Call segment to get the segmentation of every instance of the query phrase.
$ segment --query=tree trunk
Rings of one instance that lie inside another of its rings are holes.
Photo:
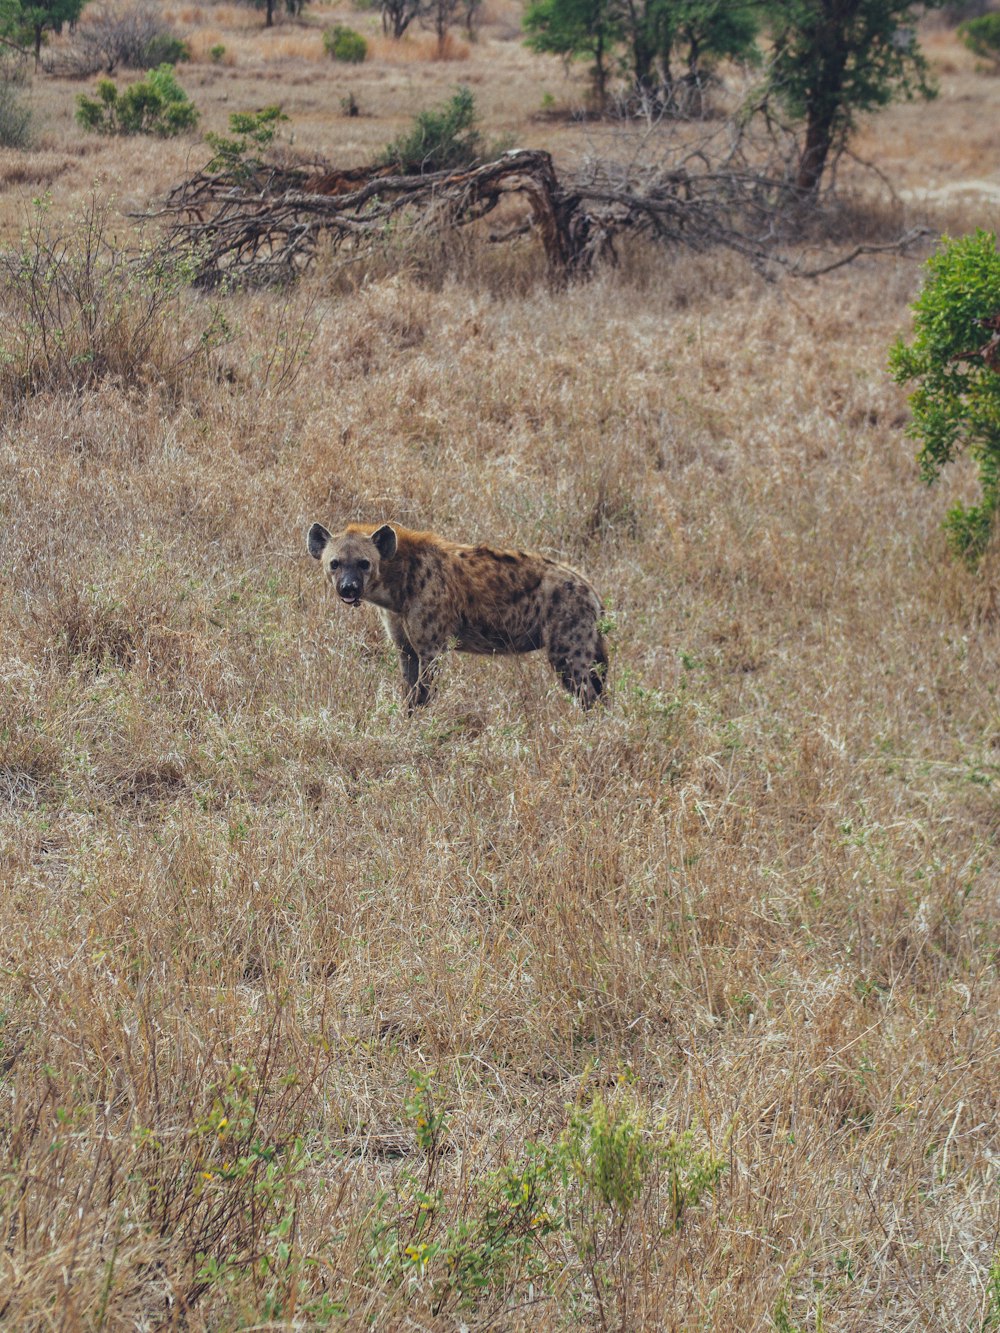
[[[798,163],[796,179],[796,189],[804,195],[815,195],[818,191],[833,139],[833,117],[830,113],[811,110],[807,123],[805,143]]]
[[[273,17],[275,0],[266,0],[266,15],[265,26],[269,28],[273,26]]]
[[[603,116],[607,103],[607,75],[603,35],[600,31],[597,36],[594,54],[595,58],[592,73],[594,89],[598,113]]]

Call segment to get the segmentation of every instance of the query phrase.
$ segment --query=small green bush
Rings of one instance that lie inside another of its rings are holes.
[[[97,101],[82,94],[78,95],[76,119],[85,129],[108,135],[152,134],[162,137],[172,137],[194,127],[200,115],[177,81],[172,66],[163,63],[143,79],[131,84],[121,93],[112,79],[101,79],[97,85]]]
[[[206,141],[213,150],[213,156],[205,168],[210,172],[227,174],[235,180],[246,180],[262,167],[261,154],[272,142],[277,132],[279,124],[288,120],[279,105],[270,105],[254,113],[232,113],[229,118],[230,138],[211,132],[205,134]]]
[[[324,50],[335,60],[347,63],[361,63],[366,59],[368,48],[367,40],[359,33],[345,25],[337,24],[332,28],[324,29],[323,34]]]
[[[442,107],[421,112],[415,119],[413,128],[388,145],[379,158],[380,163],[394,168],[402,174],[420,174],[472,166],[484,159],[484,142],[477,127],[478,119],[473,94],[467,86],[462,85]]]
[[[149,69],[155,69],[164,64],[174,65],[189,61],[191,57],[190,45],[185,41],[170,32],[161,32],[152,37],[145,47],[143,65]]]
[[[982,501],[974,506],[956,505],[947,515],[945,526],[951,548],[974,566],[986,549],[1000,509],[1000,377],[996,322],[1000,319],[1000,258],[993,235],[978,230],[974,235],[943,240],[942,248],[928,260],[926,283],[913,305],[915,338],[909,347],[899,340],[890,351],[890,370],[897,383],[917,382],[909,401],[914,415],[907,433],[922,444],[918,457],[923,478],[928,484],[937,479],[944,467],[966,448],[978,467]]]
[[[993,11],[959,24],[958,33],[968,49],[981,58],[991,61],[996,67],[1000,69],[1000,11]]]
[[[220,63],[223,59],[227,50],[223,44],[219,43],[214,45],[210,48],[208,53],[213,63]]]

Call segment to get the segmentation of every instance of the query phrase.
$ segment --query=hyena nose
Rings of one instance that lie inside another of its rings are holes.
[[[338,585],[338,592],[342,597],[350,599],[357,599],[360,595],[361,587],[359,582],[343,580]]]

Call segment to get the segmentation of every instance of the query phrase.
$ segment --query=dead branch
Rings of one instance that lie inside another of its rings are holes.
[[[442,233],[484,219],[506,198],[519,195],[527,204],[531,228],[541,240],[553,281],[587,274],[599,259],[614,259],[614,240],[623,233],[646,234],[661,242],[699,250],[720,246],[739,252],[765,272],[783,270],[813,277],[866,254],[905,249],[923,232],[911,232],[885,245],[862,245],[824,265],[805,270],[791,243],[815,214],[816,202],[806,203],[794,189],[782,165],[748,153],[745,135],[737,128],[717,142],[683,147],[669,161],[589,162],[566,184],[559,181],[550,154],[541,150],[514,150],[493,161],[463,170],[401,176],[382,166],[338,170],[330,166],[258,166],[241,174],[200,172],[173,189],[157,216],[166,220],[166,248],[195,256],[197,285],[286,283],[313,263],[321,242],[348,261],[409,233]],[[501,241],[524,233],[523,222],[493,236]]]
[[[261,168],[240,180],[229,174],[199,173],[174,189],[157,215],[167,220],[167,248],[193,253],[198,261],[197,284],[210,287],[229,280],[258,283],[287,281],[313,261],[321,238],[335,250],[367,248],[386,242],[400,229],[444,230],[474,222],[492,212],[506,195],[521,194],[526,200],[553,272],[567,276],[590,266],[597,255],[607,252],[612,237],[580,205],[579,197],[560,188],[549,153],[523,149],[471,169],[396,176],[382,166],[338,172],[332,169]]]

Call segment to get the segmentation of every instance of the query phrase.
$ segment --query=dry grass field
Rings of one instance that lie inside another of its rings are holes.
[[[1000,982],[999,977],[1000,559],[972,575],[948,557],[940,523],[950,499],[975,490],[962,467],[932,490],[919,483],[904,394],[886,376],[887,347],[908,325],[922,257],[868,257],[814,282],[765,283],[736,257],[627,248],[619,269],[552,291],[530,242],[508,252],[461,243],[366,280],[322,265],[293,291],[221,298],[97,285],[103,363],[75,354],[51,312],[29,376],[19,374],[25,298],[4,293],[0,461],[0,1324],[11,1329],[561,1329],[995,1332],[1000,1326]],[[432,706],[408,721],[375,612],[336,605],[304,548],[307,525],[367,518],[548,551],[587,571],[608,604],[611,706],[584,716],[537,657],[497,662],[452,656]],[[201,53],[221,41],[231,62],[180,68],[206,129],[225,130],[228,113],[282,101],[296,149],[361,163],[461,78],[474,88],[486,130],[573,160],[613,130],[534,114],[547,91],[561,106],[580,101],[581,77],[517,44],[517,10],[496,8],[461,62],[387,50],[349,70],[325,62],[317,30],[334,17],[374,30],[373,17],[315,10],[266,34],[250,10],[177,5],[171,15]],[[89,139],[71,120],[78,84],[39,76],[30,92],[39,129],[34,149],[0,154],[2,244],[11,249],[132,236],[129,218],[206,158],[199,134],[175,141]],[[899,217],[956,233],[1000,224],[997,196],[941,187],[999,180],[995,150],[1000,90],[941,27],[925,39],[943,88],[936,104],[895,106],[864,128],[857,150],[900,190]],[[344,119],[339,100],[353,90],[363,114]]]

